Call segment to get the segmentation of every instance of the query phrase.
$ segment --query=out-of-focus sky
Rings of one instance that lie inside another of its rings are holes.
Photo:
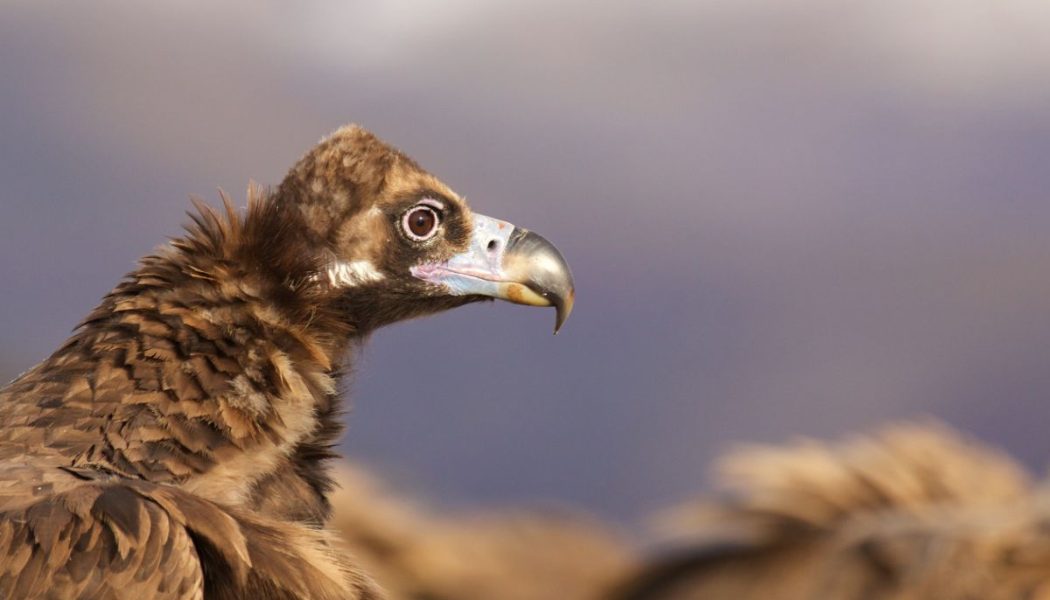
[[[445,504],[478,505],[539,502],[577,505],[628,522],[703,488],[710,459],[739,441],[780,441],[796,435],[829,436],[899,419],[932,414],[1008,450],[1039,469],[1050,455],[1050,40],[1050,4],[1040,0],[798,0],[604,2],[515,0],[503,2],[55,2],[8,0],[0,5],[0,372],[5,380],[46,356],[137,258],[179,232],[192,193],[215,201],[217,186],[240,195],[250,179],[273,184],[321,136],[346,122],[359,122],[401,148],[468,198],[476,210],[534,229],[556,242],[575,269],[578,307],[561,335],[550,336],[553,313],[500,304],[471,307],[377,332],[358,365],[344,450]]]

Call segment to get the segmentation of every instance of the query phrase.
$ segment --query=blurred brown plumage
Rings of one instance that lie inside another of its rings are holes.
[[[564,510],[497,510],[461,512],[439,511],[406,496],[392,492],[372,473],[358,465],[345,465],[335,472],[337,488],[332,495],[333,513],[331,527],[341,535],[352,557],[383,587],[393,600],[495,600],[598,600],[609,586],[635,565],[635,559],[626,544],[611,529],[582,514]]]
[[[901,425],[833,445],[806,441],[783,447],[750,448],[728,455],[717,467],[728,497],[681,507],[664,521],[675,529],[677,547],[630,578],[613,597],[620,600],[751,599],[869,599],[873,600],[1050,598],[1050,498],[1031,483],[1021,468],[1007,457],[939,425]]]

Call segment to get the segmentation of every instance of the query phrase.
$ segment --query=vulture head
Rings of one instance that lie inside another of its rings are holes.
[[[473,212],[463,198],[403,154],[358,126],[347,126],[335,132],[306,154],[292,169],[270,199],[277,234],[267,236],[292,238],[273,244],[284,254],[267,261],[280,277],[306,304],[321,305],[349,318],[354,329],[364,333],[379,326],[481,300],[496,298],[526,305],[555,307],[557,333],[574,306],[574,286],[571,272],[558,250],[541,236],[501,220]]]

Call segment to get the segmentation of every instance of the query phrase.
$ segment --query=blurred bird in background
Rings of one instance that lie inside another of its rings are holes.
[[[654,558],[612,597],[620,600],[783,599],[903,600],[1028,599],[1050,598],[1050,497],[1045,487],[1032,483],[1022,467],[1005,455],[939,424],[897,425],[835,444],[806,441],[780,447],[754,447],[726,455],[716,466],[727,496],[683,506],[666,515],[664,525],[673,532],[663,558]]]
[[[340,490],[333,495],[334,525],[353,554],[396,599],[430,598],[446,600],[561,598],[587,600],[801,600],[1050,599],[1050,492],[1008,456],[936,422],[896,424],[836,443],[805,440],[784,446],[749,446],[723,456],[715,466],[722,493],[653,515],[653,530],[626,543],[623,534],[582,515],[506,511],[455,517],[419,507],[418,501],[389,493],[366,469],[348,466],[339,471]]]
[[[578,510],[533,508],[443,511],[427,506],[424,497],[392,492],[378,475],[359,465],[345,464],[335,472],[336,489],[330,497],[334,509],[330,527],[340,534],[350,554],[394,600],[548,600],[599,600],[637,566],[636,550],[622,531]]]

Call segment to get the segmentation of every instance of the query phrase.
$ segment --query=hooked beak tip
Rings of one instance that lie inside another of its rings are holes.
[[[575,298],[575,292],[573,288],[568,294],[566,298],[553,298],[553,303],[556,310],[556,321],[553,333],[555,336],[559,331],[572,312]]]
[[[572,311],[575,299],[575,291],[573,277],[566,261],[556,247],[543,237],[530,231],[517,229],[511,237],[504,260],[508,273],[514,279],[520,282],[556,309],[555,335],[562,327]]]

